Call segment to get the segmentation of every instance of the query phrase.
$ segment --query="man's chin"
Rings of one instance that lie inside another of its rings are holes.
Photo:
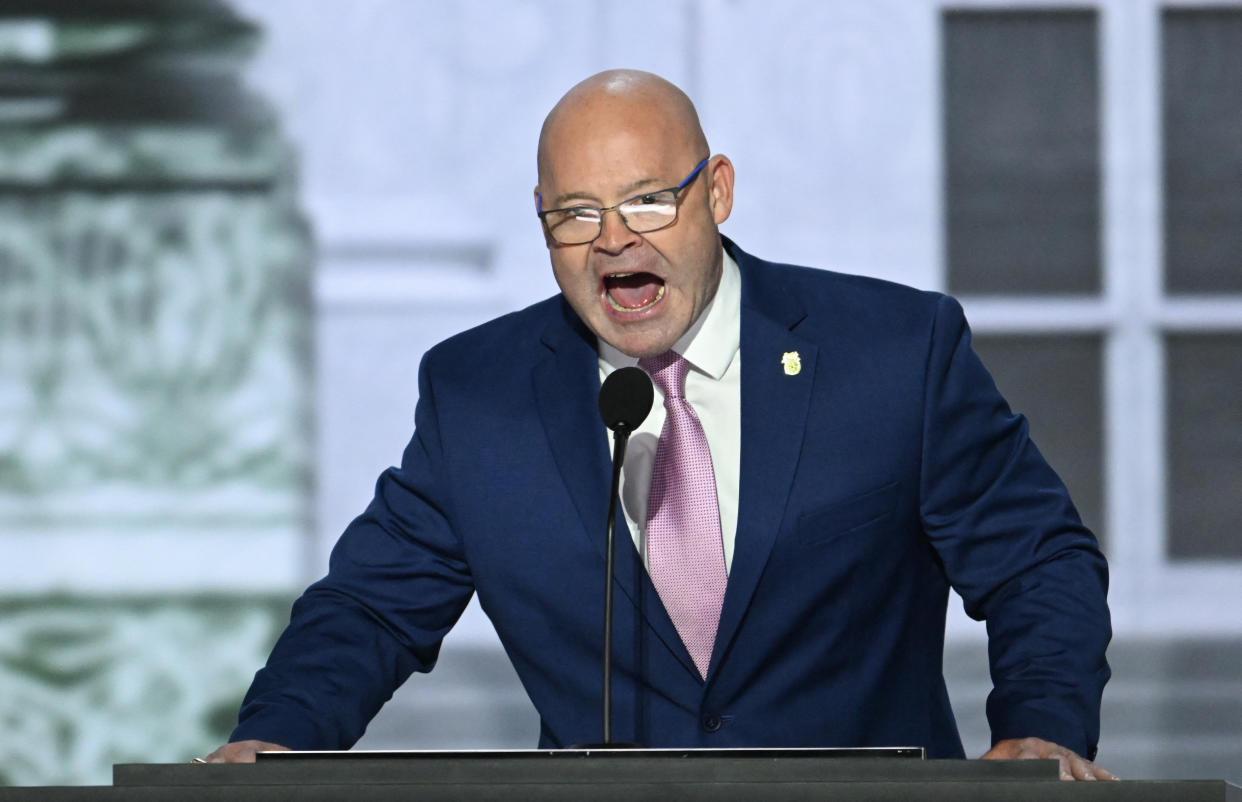
[[[630,357],[641,358],[662,354],[669,350],[689,326],[677,326],[668,313],[676,311],[673,307],[664,307],[657,315],[645,314],[640,318],[628,321],[617,315],[602,312],[591,316],[586,322],[598,338]]]
[[[666,352],[675,344],[676,338],[668,339],[662,338],[654,340],[647,338],[602,338],[608,343],[627,356],[640,359],[650,357],[657,356]]]

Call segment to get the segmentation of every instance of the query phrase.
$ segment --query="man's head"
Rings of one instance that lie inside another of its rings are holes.
[[[565,245],[556,242],[545,226],[554,274],[563,294],[582,320],[602,339],[630,356],[652,356],[668,350],[695,322],[713,298],[720,279],[721,249],[717,226],[730,216],[734,173],[728,158],[717,154],[677,194],[676,222],[659,230],[639,234],[629,229],[619,210],[603,213],[599,236],[589,243]],[[635,212],[643,205],[643,193],[677,187],[710,153],[693,104],[681,90],[658,76],[638,71],[616,70],[594,75],[572,88],[548,114],[539,138],[537,199],[543,211],[576,207],[604,209],[636,198]]]

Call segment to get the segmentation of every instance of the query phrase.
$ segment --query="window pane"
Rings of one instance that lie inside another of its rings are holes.
[[[1242,494],[1242,333],[1222,334],[1173,334],[1166,337],[1166,354],[1168,554],[1173,558],[1242,558],[1242,521],[1237,510]]]
[[[1163,86],[1166,289],[1172,293],[1242,292],[1242,114],[1242,9],[1165,9],[1163,16]]]
[[[1103,446],[1101,392],[1101,338],[1097,335],[975,335],[974,346],[1014,411],[1023,413],[1029,420],[1031,437],[1045,457],[1065,482],[1084,521],[1103,543]]]
[[[1100,290],[1100,152],[1096,14],[1088,11],[955,11],[944,14],[945,139],[948,284],[952,292],[1004,294],[1095,294]]]

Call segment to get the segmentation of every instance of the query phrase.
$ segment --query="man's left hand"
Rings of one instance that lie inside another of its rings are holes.
[[[1092,781],[1097,780],[1119,780],[1117,776],[1070,750],[1055,743],[1032,737],[1019,739],[1007,739],[999,741],[986,753],[982,755],[982,759],[1054,759],[1058,761],[1060,769],[1060,779],[1069,781],[1080,780]]]

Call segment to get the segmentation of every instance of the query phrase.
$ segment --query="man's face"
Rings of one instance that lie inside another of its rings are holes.
[[[563,246],[549,240],[551,261],[556,281],[573,309],[598,337],[632,357],[653,356],[667,351],[699,317],[715,295],[721,273],[721,248],[717,227],[728,216],[732,197],[732,168],[725,156],[713,157],[698,176],[680,192],[677,221],[667,228],[644,234],[632,233],[615,210],[604,213],[600,237],[587,244]],[[705,156],[658,122],[637,114],[597,117],[588,125],[582,120],[563,121],[549,137],[539,186],[544,210],[579,205],[606,208],[644,193],[677,186]]]

